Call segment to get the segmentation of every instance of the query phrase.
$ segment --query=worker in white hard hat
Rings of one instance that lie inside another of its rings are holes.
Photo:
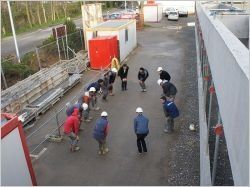
[[[157,70],[158,71],[160,75],[160,79],[163,80],[170,81],[171,77],[169,73],[167,71],[163,70],[163,68],[162,67],[158,67]]]
[[[170,101],[174,101],[175,97],[177,93],[177,89],[175,85],[169,81],[164,80],[163,82],[160,78],[157,82],[162,88],[163,90],[163,92],[162,96],[166,96],[167,100]]]
[[[96,122],[93,132],[93,136],[99,144],[99,149],[98,153],[99,155],[108,153],[109,150],[107,146],[106,139],[106,138],[108,134],[109,126],[110,126],[107,117],[108,117],[108,113],[105,111],[104,110],[101,114],[101,118]]]
[[[96,111],[100,109],[101,108],[97,106],[97,102],[96,89],[95,87],[90,87],[89,92],[89,101],[90,103],[89,108],[91,105],[92,108],[90,109],[96,110]]]
[[[138,153],[141,154],[142,154],[142,150],[145,154],[147,152],[147,148],[145,140],[145,138],[148,134],[149,133],[149,129],[148,125],[150,120],[143,115],[143,111],[141,107],[139,107],[136,109],[136,113],[139,115],[134,119],[134,131],[137,137],[137,143]]]
[[[90,111],[87,103],[83,103],[82,106],[83,110],[83,114],[84,122],[89,122],[92,120],[92,116],[90,119],[89,114]]]

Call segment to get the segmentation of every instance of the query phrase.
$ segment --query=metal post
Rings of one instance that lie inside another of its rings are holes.
[[[216,133],[216,140],[215,145],[214,158],[212,172],[212,185],[214,186],[215,181],[217,164],[218,155],[219,147],[219,143],[220,135],[217,135]],[[218,113],[218,124],[222,123],[221,122],[220,113]]]
[[[11,25],[13,36],[15,46],[17,58],[19,63],[21,63],[20,59],[19,50],[17,44],[16,35],[14,26],[12,14],[10,5],[10,1],[7,1],[7,3],[10,19]]]
[[[65,60],[67,57],[65,52],[65,48],[64,39],[63,37],[61,38],[62,40],[63,47],[64,55]]]
[[[56,41],[58,50],[59,60],[61,60],[60,51],[59,44],[58,40],[57,29],[55,29],[56,31]]]
[[[67,59],[69,60],[68,46],[68,42],[67,31],[67,27],[68,26],[64,25],[65,27],[65,31],[66,41],[66,45]]]
[[[36,46],[35,51],[36,49],[36,54],[38,62],[39,70],[41,70],[40,56],[39,55],[38,48]]]
[[[80,36],[82,47],[83,50],[83,41],[82,36],[81,29],[79,30]]]
[[[61,136],[60,129],[59,121],[58,116],[58,114],[55,110],[56,116],[55,115],[56,119],[56,120],[58,131],[58,135]]]
[[[3,80],[4,85],[7,90],[8,87],[7,82],[5,78],[5,76],[1,65],[1,73]]]

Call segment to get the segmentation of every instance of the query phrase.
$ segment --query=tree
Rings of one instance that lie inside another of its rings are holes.
[[[67,34],[73,33],[77,31],[75,23],[71,20],[69,19],[68,19],[64,22],[64,26],[65,24],[67,28]]]
[[[32,29],[32,24],[30,18],[30,16],[28,4],[27,0],[25,4],[26,6],[26,12],[29,24]]]
[[[38,1],[37,3],[37,13],[38,21],[40,25],[42,24],[40,14],[40,5],[39,7],[40,3]]]
[[[45,23],[47,23],[46,12],[45,7],[44,9],[44,4],[41,0],[41,3],[43,11],[44,19]]]

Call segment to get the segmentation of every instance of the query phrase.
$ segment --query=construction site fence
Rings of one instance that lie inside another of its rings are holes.
[[[78,31],[59,38],[55,41],[48,43],[48,44],[37,47],[33,50],[27,52],[21,56],[20,61],[23,64],[28,66],[31,71],[29,71],[29,75],[14,77],[7,72],[2,68],[1,75],[2,88],[6,89],[14,84],[18,81],[20,81],[24,79],[28,76],[37,72],[42,68],[46,68],[51,66],[57,63],[61,60],[65,60],[74,58],[76,53],[85,49],[83,32],[81,28]],[[18,58],[14,55],[10,56],[2,57],[0,62],[4,62],[14,64],[19,64]]]
[[[66,115],[66,105],[64,105],[61,109],[57,111],[53,109],[50,109],[50,115],[51,115],[49,119],[38,127],[32,132],[27,134],[26,138],[27,142],[30,152],[31,155],[36,155],[43,150],[50,141],[54,142],[53,137],[55,141],[63,137],[63,132],[62,127],[67,116]],[[103,78],[104,75],[109,69],[110,64],[95,75],[95,77],[90,80],[85,84],[83,86],[76,96],[74,96],[71,100],[67,101],[72,105],[75,104],[80,96],[83,96],[84,92],[86,91],[89,84],[101,78]],[[36,121],[32,126],[26,128],[34,129],[36,125]],[[29,132],[29,129],[26,129],[26,133]]]

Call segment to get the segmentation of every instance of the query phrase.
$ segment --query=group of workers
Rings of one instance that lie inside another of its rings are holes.
[[[64,131],[65,135],[69,137],[70,141],[70,149],[72,152],[80,150],[80,146],[77,146],[79,139],[79,131],[84,129],[80,126],[82,122],[90,122],[93,118],[89,116],[91,110],[97,111],[101,108],[97,104],[97,96],[98,94],[102,95],[102,99],[106,101],[108,95],[113,96],[113,85],[117,76],[119,76],[121,80],[121,90],[126,92],[127,88],[127,79],[129,68],[127,64],[123,64],[117,72],[117,68],[112,68],[107,72],[104,75],[103,79],[100,79],[88,85],[87,90],[78,100],[74,105],[66,104],[66,110],[67,118],[64,124]],[[174,128],[174,118],[179,117],[179,112],[174,102],[177,90],[174,84],[170,82],[171,77],[167,71],[163,70],[163,67],[158,67],[157,71],[160,73],[160,79],[156,82],[162,87],[163,91],[160,99],[163,105],[164,113],[166,117],[166,121],[165,125],[164,132],[169,133],[173,132]],[[107,153],[109,150],[106,141],[110,125],[108,119],[108,113],[105,111],[101,111],[101,118],[96,121],[93,131],[93,138],[98,142],[99,146],[98,154],[102,155]],[[136,112],[138,114],[134,121],[134,131],[137,137],[137,146],[139,154],[146,153],[147,149],[145,138],[149,132],[149,119],[143,115],[143,110],[141,107],[137,107]],[[147,69],[140,67],[138,74],[138,79],[140,87],[142,92],[147,92],[146,87],[145,80],[149,77],[149,73]]]

